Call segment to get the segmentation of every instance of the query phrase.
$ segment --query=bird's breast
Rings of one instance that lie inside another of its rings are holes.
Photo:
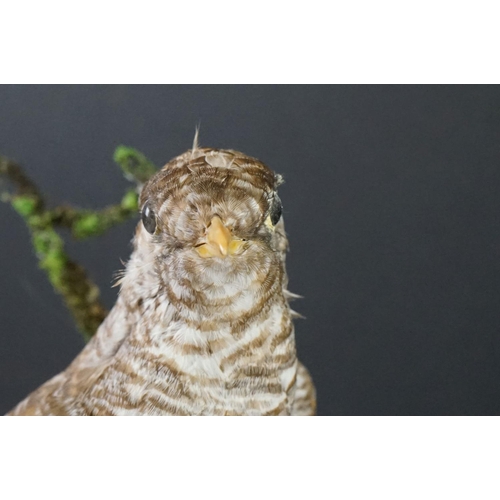
[[[285,414],[289,413],[296,374],[296,360],[292,326],[288,313],[277,303],[268,312],[266,317],[252,323],[235,334],[230,324],[214,330],[198,329],[181,321],[173,322],[165,329],[159,326],[151,332],[153,341],[146,343],[130,343],[122,349],[120,354],[127,366],[117,369],[117,374],[122,373],[124,378],[133,373],[133,379],[123,384],[123,379],[118,383],[108,380],[109,388],[123,386],[121,397],[127,401],[122,408],[116,410],[118,414],[134,414],[141,413],[154,415],[171,414],[178,415]]]

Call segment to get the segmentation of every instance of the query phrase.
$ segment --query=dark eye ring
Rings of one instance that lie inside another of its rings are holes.
[[[272,205],[271,206],[270,215],[271,221],[274,226],[278,223],[281,217],[282,213],[282,204],[280,199],[278,195],[276,194],[273,199]]]
[[[156,216],[153,210],[146,204],[145,204],[142,210],[142,222],[145,228],[150,234],[155,234],[157,226]]]

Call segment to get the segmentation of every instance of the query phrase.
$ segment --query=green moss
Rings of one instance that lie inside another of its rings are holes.
[[[67,261],[67,257],[64,251],[58,250],[50,250],[40,261],[40,267],[46,271],[52,284],[62,292],[61,288],[64,283],[64,274]]]
[[[33,236],[33,245],[37,254],[38,255],[42,255],[46,254],[53,245],[52,236],[53,231],[38,231]]]
[[[26,221],[32,231],[44,230],[51,228],[50,213],[49,215],[47,212],[42,215],[34,214],[27,217]]]
[[[89,213],[87,214],[82,214],[75,222],[73,226],[73,234],[78,238],[82,238],[99,234],[103,231],[103,225],[101,219],[98,214],[94,213]]]
[[[132,212],[138,210],[138,196],[136,192],[134,191],[128,191],[124,196],[121,201],[121,207],[125,210]]]
[[[31,197],[27,196],[15,196],[11,202],[13,207],[19,214],[25,218],[31,216],[36,211],[37,205],[37,200]]]
[[[131,147],[121,145],[116,148],[114,155],[114,160],[121,168],[127,178],[135,181],[141,184],[145,183],[158,170],[152,162],[147,159],[145,155]]]

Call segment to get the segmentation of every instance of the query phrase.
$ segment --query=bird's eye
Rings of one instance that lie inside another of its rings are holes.
[[[156,216],[153,210],[146,204],[142,210],[142,221],[145,228],[150,234],[154,234],[156,230],[157,224],[156,220]]]
[[[271,207],[270,213],[270,217],[271,221],[274,226],[278,223],[281,217],[282,213],[282,204],[280,199],[277,193],[274,197]]]

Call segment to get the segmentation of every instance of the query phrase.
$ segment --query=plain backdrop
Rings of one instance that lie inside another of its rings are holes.
[[[118,201],[128,184],[112,161],[113,149],[121,143],[136,147],[160,165],[191,147],[195,126],[201,121],[201,146],[236,149],[260,159],[286,178],[280,192],[291,249],[287,260],[291,291],[305,296],[293,306],[307,318],[296,321],[297,353],[312,373],[318,392],[319,415],[500,414],[500,232],[500,89],[496,86],[95,86],[69,86],[0,86],[0,154],[18,160],[55,205],[64,202],[95,209]],[[84,345],[59,297],[55,295],[37,264],[24,223],[7,204],[0,207],[0,413],[4,413],[42,383],[66,367]],[[85,265],[101,287],[107,307],[114,303],[118,289],[110,287],[114,273],[129,256],[134,220],[97,239],[67,244],[72,256]]]

